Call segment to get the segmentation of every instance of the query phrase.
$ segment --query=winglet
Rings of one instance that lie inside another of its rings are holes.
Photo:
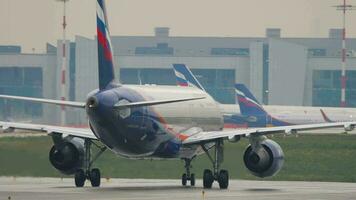
[[[115,80],[114,66],[113,61],[113,53],[112,48],[109,31],[105,2],[104,0],[97,0],[97,32],[98,54],[98,60],[99,82],[99,89],[102,90],[108,88],[106,87]]]

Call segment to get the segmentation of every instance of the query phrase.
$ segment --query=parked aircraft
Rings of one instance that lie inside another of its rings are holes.
[[[323,112],[319,112],[319,110],[307,113],[305,112],[294,112],[297,106],[294,106],[292,112],[281,112],[278,114],[271,114],[265,110],[265,109],[248,89],[244,84],[235,84],[235,88],[236,100],[239,106],[239,112],[236,112],[236,109],[232,110],[225,107],[231,108],[238,105],[234,104],[232,105],[220,104],[219,105],[224,115],[224,128],[237,128],[260,127],[283,126],[302,124],[320,123],[327,122],[331,122],[333,121],[328,121]],[[187,66],[183,64],[173,64],[174,72],[176,76],[177,85],[184,87],[195,87],[205,91],[204,87],[202,85]],[[284,107],[285,111],[293,107]],[[297,109],[305,109],[304,107],[300,107]]]

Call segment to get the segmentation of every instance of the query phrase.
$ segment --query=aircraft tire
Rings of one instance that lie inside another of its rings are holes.
[[[203,184],[204,188],[208,189],[212,188],[212,185],[214,181],[214,177],[212,171],[208,169],[205,169],[203,175]]]
[[[185,186],[187,185],[187,174],[184,173],[182,176],[182,185]]]
[[[195,186],[195,174],[193,174],[195,173],[191,174],[190,180],[190,184],[191,186]]]
[[[96,168],[95,168],[91,170],[90,173],[90,180],[92,187],[99,187],[101,182],[101,179],[100,170]]]
[[[75,183],[76,187],[83,187],[85,183],[86,177],[86,176],[83,169],[78,169],[75,174],[74,180],[75,178]]]
[[[221,170],[218,176],[218,181],[220,189],[227,189],[229,184],[229,178],[228,171],[226,170]]]

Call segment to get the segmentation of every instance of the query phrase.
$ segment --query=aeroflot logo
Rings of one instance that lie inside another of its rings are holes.
[[[244,103],[248,106],[255,106],[260,107],[258,103],[253,100],[249,98],[241,91],[237,89],[235,89],[235,91],[237,95],[238,100],[243,103]]]
[[[189,83],[184,75],[176,70],[174,70],[175,74],[178,79],[177,78],[178,85],[183,86],[191,86],[191,84]]]
[[[258,121],[257,117],[253,116],[248,116],[246,120],[246,121],[251,122],[257,122]]]

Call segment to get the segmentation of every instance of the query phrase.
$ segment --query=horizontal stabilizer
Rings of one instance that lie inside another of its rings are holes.
[[[204,99],[206,98],[204,97],[193,97],[191,98],[171,99],[161,100],[146,101],[138,102],[134,102],[125,104],[121,104],[119,103],[115,105],[113,106],[118,109],[122,109],[136,107],[150,106],[157,105],[165,104],[182,102],[189,101]]]
[[[25,97],[19,96],[1,95],[0,94],[0,98],[17,100],[21,100],[34,102],[41,103],[53,104],[63,106],[75,107],[80,108],[85,108],[85,103],[83,102],[66,101],[60,100],[56,100],[39,98]]]
[[[77,137],[97,140],[98,139],[89,128],[77,128],[67,127],[48,125],[38,124],[24,123],[12,122],[8,122],[0,121],[0,128],[5,129],[14,129],[32,131],[41,132],[49,134],[61,134],[64,136],[72,136]]]

